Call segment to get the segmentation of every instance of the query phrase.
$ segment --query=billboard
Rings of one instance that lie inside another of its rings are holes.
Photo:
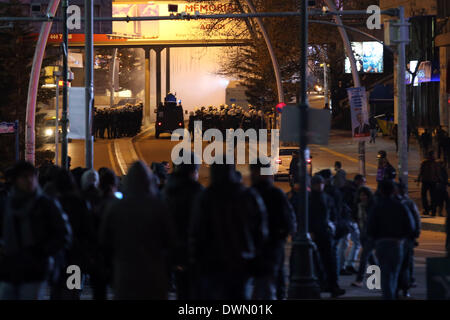
[[[193,19],[189,21],[173,21],[169,20],[147,21],[113,22],[113,35],[133,39],[143,39],[164,41],[179,40],[223,39],[228,39],[232,33],[232,28],[237,25],[234,23],[230,24],[223,21],[205,20],[197,20]],[[170,2],[149,3],[138,3],[131,1],[122,1],[117,3],[113,3],[113,17],[165,16],[170,16],[169,7]],[[239,12],[236,4],[228,1],[194,2],[178,2],[178,13],[184,12],[193,15],[197,12],[201,14],[219,14]]]
[[[355,57],[357,70],[361,73],[383,73],[383,46],[381,43],[374,41],[369,41],[365,42],[351,42],[352,50]],[[351,73],[350,59],[346,56],[345,63],[345,73]]]
[[[352,134],[353,138],[361,139],[365,139],[370,137],[370,128],[368,119],[368,115],[367,100],[366,91],[364,87],[357,87],[353,88],[348,88],[347,91],[350,104],[351,112]]]

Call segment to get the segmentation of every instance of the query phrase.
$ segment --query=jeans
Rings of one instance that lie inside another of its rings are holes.
[[[365,237],[361,237],[362,250],[360,258],[360,262],[357,276],[356,281],[359,282],[363,281],[364,277],[366,273],[366,267],[369,262],[370,264],[370,260],[374,260],[373,263],[374,264],[378,265],[378,262],[373,252],[374,248],[375,248],[375,244],[373,240],[364,236]]]
[[[44,300],[44,291],[45,287],[44,282],[34,282],[18,284],[14,284],[6,282],[0,282],[0,300]]]
[[[370,129],[370,139],[369,143],[373,143],[371,142],[375,143],[376,136],[377,132],[377,129]]]
[[[380,263],[381,279],[381,284],[383,299],[388,300],[395,300],[397,297],[397,291],[399,275],[403,261],[404,253],[404,240],[386,238],[377,240],[375,245],[376,255]]]
[[[318,273],[323,272],[319,279],[322,279],[322,283],[330,289],[332,290],[339,287],[338,284],[337,259],[337,252],[335,243],[333,239],[325,237],[321,237],[314,240],[317,247],[318,259],[317,263],[321,265],[317,267]]]
[[[353,231],[339,240],[337,257],[338,259],[338,272],[343,269],[347,267],[355,267],[355,263],[361,247],[360,240],[360,235],[359,228],[357,223],[352,223]],[[352,246],[346,258],[346,252],[349,245],[349,238],[352,242]]]

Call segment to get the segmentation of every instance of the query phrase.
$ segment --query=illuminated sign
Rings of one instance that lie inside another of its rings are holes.
[[[383,44],[375,41],[369,41],[367,42],[351,42],[352,49],[356,62],[357,71],[367,73],[383,73]],[[345,73],[351,73],[350,61],[347,56],[345,62]]]

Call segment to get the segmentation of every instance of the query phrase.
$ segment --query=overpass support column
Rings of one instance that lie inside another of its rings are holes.
[[[155,48],[156,56],[156,105],[158,106],[161,101],[161,55],[162,48]]]
[[[171,75],[170,70],[170,47],[168,47],[165,49],[166,53],[166,94],[170,92],[171,92],[170,83],[171,78],[170,80]]]
[[[150,124],[151,117],[150,98],[150,84],[151,86],[150,79],[150,70],[151,66],[150,59],[150,48],[146,47],[144,48],[145,54],[145,86],[144,90],[145,94],[144,111],[143,113],[144,117],[144,121],[143,121],[146,126]]]

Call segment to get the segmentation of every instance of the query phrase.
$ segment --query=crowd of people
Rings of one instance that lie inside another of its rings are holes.
[[[37,169],[28,162],[20,161],[5,174],[6,182],[0,187],[0,299],[43,299],[47,287],[50,299],[79,299],[88,284],[92,291],[92,299],[107,300],[108,287],[112,288],[115,299],[167,299],[172,295],[178,299],[286,299],[285,247],[288,240],[298,228],[299,182],[294,178],[288,195],[273,184],[273,176],[260,174],[265,160],[250,165],[251,186],[245,186],[239,173],[232,164],[214,164],[210,166],[210,182],[206,188],[198,182],[199,166],[191,153],[191,164],[174,164],[171,173],[169,162],[153,163],[150,167],[141,161],[134,163],[121,181],[110,169],[89,170],[78,167],[70,171],[50,164]],[[349,181],[340,162],[336,162],[334,176],[330,169],[321,170],[309,179],[309,230],[316,245],[314,263],[322,291],[337,297],[346,294],[339,284],[340,276],[355,275],[353,285],[361,288],[368,263],[380,265],[383,299],[396,299],[401,294],[408,297],[410,288],[415,286],[413,255],[420,232],[420,219],[417,207],[407,195],[404,185],[395,183],[396,171],[388,161],[386,152],[380,151],[378,155],[378,189],[374,192],[367,187],[365,177],[359,174]],[[82,272],[82,287],[73,289],[67,287],[67,267],[76,265]],[[359,269],[355,264],[361,250]],[[353,248],[346,254],[350,239]]]
[[[94,108],[94,132],[95,138],[105,139],[103,138],[114,139],[124,137],[132,137],[138,134],[141,130],[143,113],[143,104],[141,103],[135,105],[127,104],[123,106],[102,108]]]
[[[231,106],[225,105],[221,105],[218,107],[211,106],[207,107],[195,108],[194,112],[190,112],[189,119],[188,128],[192,136],[194,129],[194,121],[202,121],[202,130],[204,131],[212,128],[221,130],[223,133],[227,129],[235,129],[242,128],[244,131],[251,128],[256,130],[261,129],[267,129],[267,122],[263,111],[259,110],[259,111],[253,106],[249,105],[247,111],[240,106],[233,104]]]
[[[356,275],[352,286],[362,287],[368,264],[381,266],[381,286],[384,299],[395,299],[402,295],[406,297],[410,296],[410,289],[417,286],[414,275],[414,247],[417,246],[421,228],[420,213],[415,203],[408,196],[404,184],[395,182],[396,170],[390,163],[384,150],[380,150],[378,154],[377,189],[373,191],[367,186],[365,177],[358,174],[352,180],[348,180],[340,162],[335,162],[335,175],[328,169],[320,171],[310,179],[310,230],[318,251],[317,266],[323,266],[318,273],[325,287],[338,288],[339,276]],[[293,179],[289,198],[294,199],[292,204],[295,208],[297,201],[296,196],[299,189],[298,179]],[[290,168],[292,177],[296,177],[298,168],[295,162]],[[445,185],[443,192],[443,202],[448,203],[449,199]],[[448,252],[450,248],[449,239],[447,235],[446,247]],[[359,268],[356,268],[356,263],[359,255]],[[350,239],[352,244],[348,251]],[[336,292],[344,291],[336,288]],[[447,219],[447,234],[449,228]]]

